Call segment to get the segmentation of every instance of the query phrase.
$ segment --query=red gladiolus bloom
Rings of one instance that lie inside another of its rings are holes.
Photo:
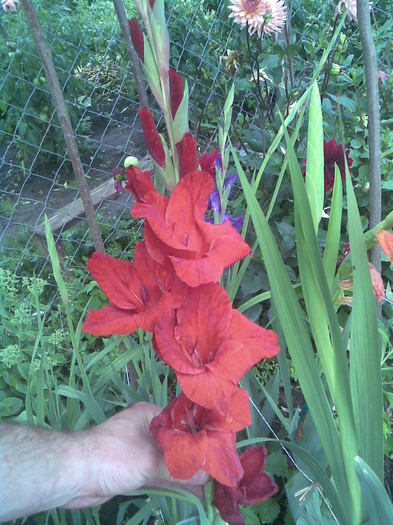
[[[134,263],[117,259],[96,251],[88,262],[88,269],[110,301],[108,305],[98,310],[90,310],[83,326],[83,331],[97,336],[122,335],[130,334],[140,328],[152,333],[158,319],[162,314],[180,305],[184,299],[185,287],[174,274],[173,270],[169,265],[163,266],[156,263],[148,254],[144,243],[136,243]]]
[[[170,101],[172,117],[174,119],[179,106],[183,98],[184,92],[184,88],[182,78],[180,74],[173,68],[169,68],[169,73],[170,97]]]
[[[139,188],[140,181],[138,177],[141,172],[134,168],[127,170],[129,181],[127,186],[138,200],[131,210],[133,218],[146,218],[144,233],[146,246],[150,254],[158,263],[163,264],[169,258],[179,278],[191,287],[195,287],[208,282],[218,282],[224,269],[241,259],[251,254],[250,248],[243,240],[238,232],[227,222],[223,224],[215,225],[205,222],[204,217],[208,204],[208,198],[214,188],[213,179],[208,175],[201,176],[199,171],[189,174],[179,181],[169,199],[158,193],[149,192],[145,194],[145,183],[143,179],[143,190]],[[145,198],[139,200],[141,193]]]
[[[248,395],[245,390],[239,389],[232,398],[229,412],[226,419],[214,410],[207,410],[189,400],[183,393],[177,398],[171,401],[161,414],[153,419],[150,425],[150,429],[154,439],[163,451],[166,465],[170,474],[177,479],[189,479],[199,470],[203,470],[212,476],[222,484],[234,487],[243,474],[243,470],[236,449],[236,442],[235,433],[251,423]]]
[[[199,167],[204,172],[210,174],[214,179],[216,174],[216,165],[218,160],[221,160],[221,156],[219,153],[219,149],[209,153],[204,153],[200,158],[198,163],[197,154],[197,144],[195,139],[190,132],[184,134],[183,140],[176,144],[176,146],[179,155],[180,167],[180,179],[190,173],[196,171]]]
[[[380,245],[381,248],[384,252],[387,257],[391,262],[393,265],[393,233],[386,231],[388,230],[380,229],[376,235],[377,240]]]
[[[264,472],[265,462],[267,452],[265,447],[261,446],[251,446],[240,457],[240,461],[244,470],[244,474],[235,487],[228,487],[219,483],[215,482],[215,496],[214,503],[220,513],[223,520],[233,525],[243,525],[245,521],[239,510],[239,505],[255,505],[264,501],[276,494],[279,489],[272,478]]]
[[[176,144],[176,148],[178,152],[179,157],[180,171],[180,178],[182,178],[188,174],[196,171],[198,167],[197,158],[197,145],[195,139],[190,132],[184,133],[184,135],[182,140]]]
[[[325,192],[327,193],[331,191],[334,185],[335,169],[335,163],[339,168],[343,183],[345,180],[345,163],[343,146],[337,144],[335,139],[333,138],[330,142],[324,141],[324,180]],[[354,161],[349,156],[350,152],[346,149],[345,154],[349,169]]]
[[[129,27],[132,41],[135,49],[142,63],[144,63],[144,37],[141,29],[137,19],[134,17],[129,20]]]
[[[216,163],[218,158],[221,158],[221,156],[218,149],[217,149],[212,152],[203,154],[200,158],[199,160],[199,164],[202,170],[208,173],[215,178],[216,174]]]
[[[163,168],[165,167],[165,152],[159,135],[156,129],[154,118],[151,112],[148,108],[144,107],[138,110],[139,118],[140,116],[145,142],[147,147],[152,157],[156,163]]]
[[[174,369],[179,383],[186,396],[203,407],[215,410],[224,415],[230,410],[231,396],[238,390],[237,383],[249,369],[263,358],[273,358],[280,350],[277,335],[272,331],[260,327],[232,308],[230,298],[224,289],[219,284],[210,284],[188,290],[187,298],[182,306],[170,315],[161,318],[157,324],[154,334],[155,347],[159,357]]]

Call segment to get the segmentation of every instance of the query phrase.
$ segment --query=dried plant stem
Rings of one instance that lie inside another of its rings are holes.
[[[104,246],[97,220],[91,196],[84,173],[73,129],[65,103],[60,85],[54,65],[51,51],[41,27],[32,4],[30,0],[22,0],[23,8],[37,48],[39,52],[56,111],[67,146],[75,177],[77,181],[86,216],[88,223],[91,236],[96,250],[104,252]]]
[[[380,118],[379,95],[377,76],[377,62],[376,51],[371,29],[369,0],[357,0],[357,9],[360,37],[364,54],[367,92],[368,123],[369,139],[369,162],[370,178],[369,201],[370,216],[369,219],[369,227],[372,228],[381,221],[381,157],[380,134]],[[375,268],[380,272],[381,268],[381,259],[379,246],[375,246],[371,252],[371,261]]]

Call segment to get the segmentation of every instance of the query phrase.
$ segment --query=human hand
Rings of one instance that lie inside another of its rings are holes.
[[[183,481],[176,480],[170,476],[165,465],[163,454],[153,440],[149,429],[150,421],[162,411],[160,407],[146,403],[138,403],[132,407],[122,411],[96,427],[75,436],[79,443],[79,454],[74,455],[75,460],[79,463],[77,467],[81,477],[79,495],[64,506],[68,508],[77,508],[101,504],[114,496],[139,489],[150,485],[170,485],[186,488],[194,492],[197,496],[202,497],[202,486],[207,480],[208,475],[200,471],[189,480]]]

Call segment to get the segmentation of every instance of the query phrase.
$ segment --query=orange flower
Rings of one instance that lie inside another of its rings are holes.
[[[387,257],[388,257],[392,264],[393,264],[393,233],[387,231],[383,229],[381,229],[376,235],[377,240],[380,245],[381,248]]]

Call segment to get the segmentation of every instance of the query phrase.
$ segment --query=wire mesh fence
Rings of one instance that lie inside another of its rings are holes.
[[[53,232],[66,269],[82,267],[93,249],[86,221],[80,209],[80,196],[72,171],[72,167],[39,56],[32,39],[23,11],[11,14],[0,11],[0,249],[2,263],[19,275],[28,274],[47,275],[49,261],[43,240],[43,223],[45,214],[52,217],[64,209],[63,218]],[[99,189],[95,203],[98,220],[108,254],[119,256],[127,254],[140,232],[140,226],[130,228],[131,196],[126,192],[119,196],[113,189],[112,170],[121,165],[128,154],[142,159],[147,154],[137,113],[139,103],[132,72],[112,1],[98,0],[93,2],[64,0],[56,2],[37,0],[35,6],[54,58],[57,72],[73,125],[84,169],[92,194]],[[190,95],[190,129],[197,137],[202,150],[215,148],[216,134],[227,92],[248,59],[239,50],[244,35],[228,16],[228,0],[186,0],[167,2],[169,32],[171,37],[171,63],[188,80]],[[299,48],[314,45],[309,35],[311,26],[326,27],[334,10],[334,2],[292,2],[292,38]],[[256,98],[249,80],[248,86],[237,98],[234,113],[235,117],[259,124]],[[316,65],[299,53],[294,82],[299,86]],[[382,22],[387,15],[376,1],[373,10]],[[126,0],[125,6],[130,16],[136,13],[132,0]],[[347,27],[348,36],[356,37],[359,29],[354,25]],[[156,108],[156,121],[162,125]],[[289,453],[285,450],[292,462],[298,467]],[[276,43],[285,38],[281,35]]]
[[[73,177],[71,165],[40,60],[22,10],[14,13],[1,12],[2,38],[0,42],[1,72],[0,90],[2,119],[0,129],[0,245],[4,257],[11,260],[16,273],[23,273],[24,269],[42,271],[48,261],[36,236],[42,231],[44,215],[52,216],[67,205],[70,216],[74,215],[72,204],[78,203],[79,193]],[[41,0],[35,5],[54,58],[56,68],[74,128],[86,176],[92,189],[111,178],[113,168],[119,166],[127,155],[144,156],[146,152],[137,115],[138,102],[132,73],[112,2],[77,3],[68,1],[51,3]],[[221,108],[238,64],[231,64],[231,53],[236,50],[240,34],[239,28],[228,19],[227,1],[202,2],[190,1],[182,3],[168,2],[168,21],[172,42],[172,63],[188,80],[191,99],[190,117],[192,131],[198,135],[202,147],[208,147],[214,140]],[[108,188],[109,200],[105,193],[97,204],[97,216],[107,245],[121,227],[130,207],[129,195],[113,199],[113,192]],[[67,265],[77,264],[92,248],[84,221],[70,230],[66,219],[64,224],[55,232],[58,240],[65,242]],[[247,92],[235,113],[251,112],[246,103]],[[129,0],[125,5],[129,15],[136,13]],[[321,8],[314,14],[317,20]]]
[[[40,272],[47,266],[47,256],[39,240],[45,213],[50,217],[67,207],[66,212],[75,219],[72,228],[67,220],[55,231],[57,240],[63,242],[66,265],[80,265],[92,248],[86,223],[78,212],[79,194],[69,158],[41,63],[22,9],[15,13],[1,11],[0,68],[0,250],[17,273],[34,270]],[[70,0],[51,2],[38,0],[35,6],[52,52],[57,72],[75,132],[85,174],[92,190],[111,178],[113,169],[122,164],[125,157],[131,154],[141,158],[147,154],[137,114],[139,104],[132,72],[112,1],[104,0],[74,2]],[[188,81],[190,92],[190,126],[202,149],[213,147],[222,107],[233,79],[250,59],[238,51],[243,34],[228,16],[228,2],[223,0],[167,2],[168,23],[171,40],[171,62]],[[128,193],[117,198],[109,181],[106,188],[97,198],[97,215],[106,246],[111,252],[111,240],[123,237],[122,251],[128,249],[126,221],[131,203]],[[312,26],[327,27],[334,10],[334,3],[317,2],[291,2],[292,39],[300,49],[311,44],[309,34]],[[238,96],[234,114],[252,122],[256,113],[255,93],[250,88]],[[300,86],[306,71],[312,71],[314,65],[300,53],[295,58],[301,65],[297,70],[295,82]],[[382,18],[388,16],[375,2],[372,13]],[[126,0],[125,7],[130,16],[136,14],[132,0]],[[346,27],[351,37],[358,32],[357,24]],[[277,44],[285,38],[282,34],[277,39]]]

